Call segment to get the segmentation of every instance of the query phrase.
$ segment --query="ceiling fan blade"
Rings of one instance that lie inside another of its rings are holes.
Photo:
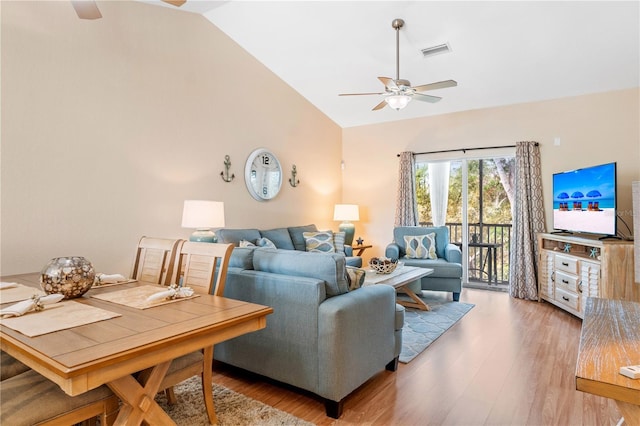
[[[339,96],[353,96],[370,95],[383,95],[386,93],[382,92],[372,92],[370,93],[347,93],[337,95]]]
[[[79,18],[84,19],[96,19],[103,18],[94,0],[72,0],[71,3],[77,14]]]
[[[380,110],[384,108],[387,104],[387,103],[384,99],[383,101],[376,105],[372,110],[373,111]]]
[[[425,102],[434,103],[435,103],[441,100],[442,98],[440,97],[418,93],[414,93],[412,96],[413,99]]]
[[[166,3],[171,4],[177,7],[179,7],[186,3],[186,0],[161,0],[164,1]]]
[[[379,80],[388,88],[397,90],[399,89],[396,84],[394,80],[390,78],[386,77],[378,77]]]
[[[411,88],[415,90],[418,92],[433,90],[457,86],[457,82],[453,80],[444,80],[446,81],[442,81],[423,85],[413,87]]]

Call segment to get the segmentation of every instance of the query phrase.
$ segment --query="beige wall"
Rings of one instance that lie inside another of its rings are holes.
[[[639,89],[489,109],[342,130],[201,16],[134,2],[99,2],[104,18],[95,22],[79,20],[68,2],[1,2],[2,19],[1,226],[1,274],[9,274],[39,270],[52,256],[83,255],[91,259],[99,271],[129,273],[136,240],[142,235],[188,237],[191,231],[180,227],[183,199],[211,199],[225,202],[227,227],[274,227],[283,225],[315,223],[322,228],[338,228],[331,215],[335,202],[357,203],[362,207],[356,234],[376,246],[365,257],[382,254],[390,239],[394,220],[398,152],[512,144],[520,140],[538,140],[541,144],[546,212],[551,210],[550,184],[552,172],[617,160],[618,164],[620,211],[631,227],[631,180],[640,180]],[[277,154],[287,174],[296,163],[302,185],[294,189],[285,182],[279,197],[263,204],[252,199],[245,188],[243,176],[245,158],[255,147],[268,147]],[[225,153],[230,155],[236,179],[227,185],[220,178]],[[552,142],[559,136],[560,147]]]
[[[531,140],[540,142],[547,229],[552,230],[552,203],[551,184],[552,174],[560,171],[616,161],[618,173],[618,210],[629,227],[633,226],[631,194],[631,182],[640,178],[640,89],[627,90],[547,101],[478,110],[369,126],[343,129],[343,155],[345,162],[343,189],[343,202],[360,204],[362,219],[357,225],[356,233],[375,246],[373,250],[367,251],[368,256],[384,254],[384,248],[392,239],[398,171],[398,153],[404,151],[423,152],[449,149],[509,145],[518,141]],[[626,227],[618,220],[618,228],[628,235]],[[467,151],[466,157],[479,155],[479,151]],[[560,146],[554,144],[554,138],[560,138]]]
[[[316,223],[322,227],[334,227],[332,207],[341,197],[341,129],[201,16],[135,2],[98,2],[104,18],[94,21],[79,20],[69,2],[2,2],[1,243],[1,274],[40,270],[52,256],[83,255],[90,259],[100,272],[129,274],[135,245],[141,235],[187,237],[192,231],[180,227],[183,199],[204,199],[225,201],[227,227],[270,227]],[[263,204],[250,197],[244,184],[244,163],[250,152],[261,146],[275,151],[286,173],[280,196]],[[235,181],[225,184],[220,177],[225,154],[230,154]],[[292,165],[297,165],[301,185],[293,189],[287,182]]]

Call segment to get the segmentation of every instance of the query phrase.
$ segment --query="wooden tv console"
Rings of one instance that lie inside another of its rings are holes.
[[[594,237],[539,233],[538,237],[539,259],[538,282],[538,291],[539,299],[547,301],[583,319],[587,297],[627,300],[640,302],[640,285],[634,282],[633,242],[612,239],[600,240]]]

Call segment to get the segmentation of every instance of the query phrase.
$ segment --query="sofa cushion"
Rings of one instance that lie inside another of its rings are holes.
[[[335,253],[336,251],[334,244],[334,237],[332,231],[323,231],[319,232],[304,232],[303,234],[305,241],[306,251],[311,252],[331,253]]]
[[[324,281],[327,296],[334,296],[348,292],[348,284],[346,279],[345,264],[345,257],[338,254],[324,254],[296,251],[298,250],[263,250],[259,249],[255,251],[253,259],[253,266],[255,270],[260,271],[295,276],[299,276],[319,279]]]
[[[274,243],[276,247],[280,249],[293,250],[295,249],[287,228],[277,228],[269,230],[260,230],[261,237],[266,238],[270,240]]]
[[[277,247],[274,242],[273,243],[270,239],[263,237],[264,238],[260,238],[256,241],[256,245],[259,247],[266,248],[277,248]]]
[[[235,267],[245,269],[253,269],[253,256],[256,249],[254,246],[253,248],[247,247],[235,247],[232,252],[231,256],[229,260],[229,267]]]
[[[240,245],[239,244],[240,240],[244,240],[248,241],[253,242],[257,241],[261,236],[259,229],[235,229],[223,228],[216,231],[216,235],[219,243],[232,243],[236,246]]]
[[[295,250],[304,251],[306,250],[305,240],[303,234],[305,232],[314,232],[319,231],[314,223],[309,225],[292,227],[287,228],[289,233],[293,244],[295,248]]]
[[[346,270],[347,276],[346,276],[349,286],[349,291],[352,291],[361,288],[366,276],[366,272],[364,269],[350,266],[346,266]]]
[[[413,236],[405,235],[404,239],[406,254],[407,258],[430,259],[437,259],[436,253],[435,232],[423,235],[415,235]]]
[[[335,251],[338,253],[345,253],[345,232],[337,232],[333,234]]]

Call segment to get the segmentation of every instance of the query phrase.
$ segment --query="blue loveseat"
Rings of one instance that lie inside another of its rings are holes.
[[[395,290],[389,286],[381,285],[364,287],[349,291],[345,273],[345,255],[329,254],[267,248],[236,248],[232,252],[224,296],[273,307],[274,313],[268,317],[266,328],[216,345],[214,355],[217,360],[314,393],[324,398],[327,415],[338,419],[341,414],[345,397],[373,376],[385,369],[395,371],[402,344],[402,330],[405,309],[395,303]]]
[[[395,227],[393,233],[394,241],[386,247],[385,256],[399,259],[408,266],[431,268],[434,270],[433,274],[423,277],[418,288],[412,288],[412,290],[430,290],[452,292],[454,301],[459,301],[460,294],[462,289],[462,261],[461,250],[457,245],[450,243],[448,226],[430,227],[411,226],[409,227]],[[408,258],[404,236],[417,236],[424,235],[435,232],[436,253],[437,259]]]
[[[242,239],[254,244],[261,239],[266,238],[273,242],[277,249],[306,251],[306,246],[303,232],[317,232],[318,230],[315,224],[311,225],[275,228],[268,230],[260,230],[252,228],[240,229],[222,228],[215,232],[219,243],[232,243],[237,246]],[[357,256],[353,256],[353,250],[351,246],[345,244],[343,252],[339,254],[346,256],[347,265],[357,267],[362,267],[362,259]]]

